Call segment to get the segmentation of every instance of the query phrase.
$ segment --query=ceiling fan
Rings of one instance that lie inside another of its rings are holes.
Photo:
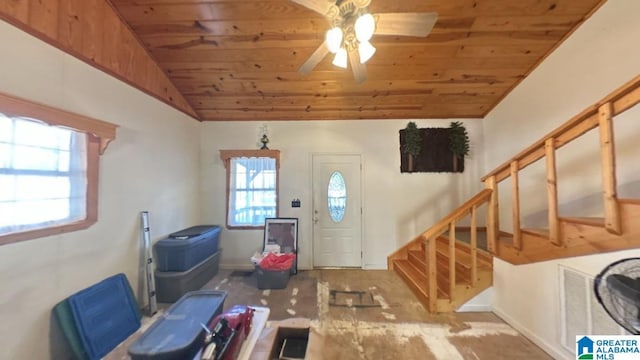
[[[371,0],[303,0],[292,0],[292,1],[319,13],[328,18],[331,27],[326,33],[325,40],[301,66],[298,71],[303,74],[309,74],[322,60],[329,53],[335,54],[332,64],[342,68],[347,68],[347,61],[351,67],[356,83],[363,83],[366,79],[366,70],[365,63],[372,57],[376,50],[370,41],[373,34],[425,37],[430,33],[437,20],[437,13],[388,13],[370,14],[367,9]]]

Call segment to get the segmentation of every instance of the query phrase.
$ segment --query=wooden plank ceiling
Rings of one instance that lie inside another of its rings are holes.
[[[175,102],[181,96],[156,96],[187,113],[193,109],[201,120],[292,120],[454,118],[482,118],[550,52],[602,4],[605,0],[372,0],[369,10],[374,13],[397,12],[436,12],[440,15],[432,33],[426,38],[374,35],[371,42],[378,50],[366,65],[368,80],[361,84],[355,83],[350,69],[340,69],[331,64],[332,57],[328,56],[307,76],[296,71],[322,42],[329,25],[324,17],[289,0],[108,0],[187,102],[187,106]],[[146,83],[133,80],[134,84],[152,94],[171,88],[170,84],[160,90]],[[50,3],[86,3],[80,0],[46,0]],[[123,79],[119,70],[106,68]],[[18,3],[22,0],[6,0],[10,3]],[[64,49],[66,44],[55,44]]]

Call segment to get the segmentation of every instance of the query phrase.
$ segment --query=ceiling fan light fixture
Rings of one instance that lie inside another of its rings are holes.
[[[356,37],[360,42],[365,42],[369,41],[372,37],[375,31],[375,20],[373,16],[369,13],[365,13],[357,18],[355,22],[354,29],[355,29]]]
[[[376,49],[369,41],[359,42],[358,48],[360,60],[360,63],[363,64],[367,62],[375,53]]]
[[[347,52],[345,48],[341,47],[336,53],[336,54],[332,63],[333,65],[346,69],[347,67]]]
[[[342,29],[338,27],[335,27],[327,31],[326,35],[326,39],[327,47],[331,53],[337,53],[342,45],[343,34]]]

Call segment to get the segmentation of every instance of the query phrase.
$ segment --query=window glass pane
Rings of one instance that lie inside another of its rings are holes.
[[[81,134],[83,136],[85,135],[83,134],[69,130],[57,128],[53,128],[55,131],[55,135],[57,138],[57,148],[61,150],[69,151],[72,147],[72,143],[71,138],[75,135]]]
[[[235,179],[235,188],[238,189],[246,189],[247,185],[247,180],[246,182],[247,174],[247,170],[245,166],[244,167],[242,163],[238,162],[237,161],[235,168],[235,173],[234,171]]]
[[[0,168],[9,168],[11,165],[11,146],[10,144],[2,143],[0,141]]]
[[[13,121],[9,118],[4,115],[5,114],[0,113],[0,142],[10,142],[12,137],[12,135]]]
[[[230,175],[230,185],[229,224],[237,226],[263,226],[265,217],[276,217],[276,211],[276,162],[274,158],[235,158],[230,160],[232,172]]]
[[[19,119],[15,124],[15,136],[14,140],[16,144],[37,146],[42,147],[68,150],[70,146],[70,136],[73,131],[51,126],[35,121],[22,118],[17,118]]]
[[[57,170],[61,172],[68,172],[70,167],[70,152],[66,151],[60,151],[58,154],[58,165]]]
[[[0,174],[0,202],[9,201],[13,201],[14,199],[15,187],[14,189],[15,183],[15,177],[12,175],[8,175]]]
[[[56,171],[58,168],[58,151],[30,146],[14,145],[13,160],[13,169],[28,169],[37,170]]]
[[[7,121],[6,117],[0,117],[0,129],[4,135],[8,128],[5,124],[15,124],[11,138],[3,135],[7,142],[0,142],[0,165],[4,172],[0,176],[0,235],[9,233],[60,225],[84,219],[86,215],[86,198],[87,180],[86,173],[87,161],[86,134],[18,118]]]
[[[337,223],[341,222],[343,219],[345,214],[347,198],[347,191],[344,178],[340,172],[336,171],[331,176],[328,185],[328,196],[327,200],[329,212],[332,220]]]
[[[53,200],[39,200],[19,202],[15,203],[15,225],[36,224],[51,222],[69,217],[69,205],[67,199],[57,199]]]
[[[66,199],[70,197],[70,181],[68,177],[31,176],[16,176],[16,187],[15,198],[20,201],[24,200],[41,199]]]
[[[0,229],[9,227],[14,224],[14,210],[13,212],[14,202],[6,202],[0,201]]]

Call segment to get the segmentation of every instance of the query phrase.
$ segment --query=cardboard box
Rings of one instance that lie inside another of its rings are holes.
[[[309,360],[317,360],[324,359],[322,351],[324,340],[323,336],[310,326],[310,319],[294,318],[280,321],[274,321],[269,323],[263,330],[256,344],[250,357],[250,360],[268,360],[279,359],[281,347],[285,338],[294,338],[298,339],[306,337],[308,339],[306,353],[304,359]]]

